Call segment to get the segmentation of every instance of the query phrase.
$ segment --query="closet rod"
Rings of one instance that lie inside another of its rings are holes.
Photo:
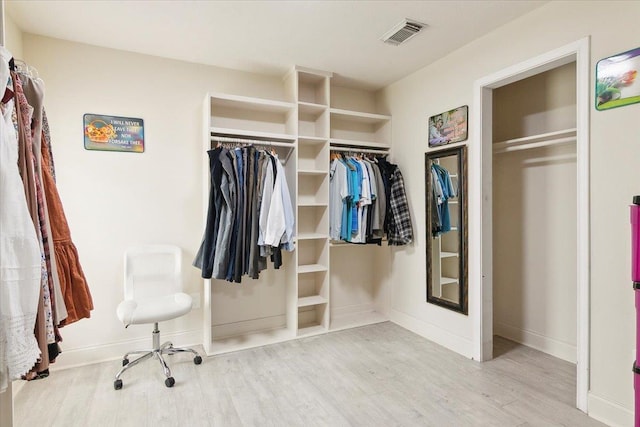
[[[577,138],[576,136],[571,136],[569,137],[552,139],[544,141],[538,142],[533,142],[524,144],[516,145],[509,145],[505,146],[503,145],[496,147],[496,145],[505,143],[498,143],[494,144],[494,152],[497,154],[515,151],[537,148],[546,146],[567,144],[568,143],[575,142]]]
[[[293,144],[289,143],[274,141],[270,141],[261,139],[239,138],[223,136],[212,134],[211,139],[212,141],[232,143],[247,144],[247,145],[252,144],[256,145],[269,146],[283,147],[294,148]]]
[[[274,141],[269,141],[258,139],[252,139],[238,138],[223,136],[218,136],[212,133],[211,137],[211,141],[222,143],[238,144],[245,145],[253,145],[263,147],[283,147],[288,148],[287,154],[282,162],[286,164],[293,151],[294,145],[290,143],[286,143]]]
[[[387,155],[388,153],[388,149],[366,149],[350,147],[330,147],[330,151],[346,152],[363,153],[370,153],[374,154]]]

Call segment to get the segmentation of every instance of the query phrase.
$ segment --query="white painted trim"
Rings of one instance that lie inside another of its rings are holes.
[[[268,331],[285,328],[287,327],[287,317],[285,313],[282,314],[254,319],[245,320],[231,323],[214,324],[210,326],[212,339],[213,341],[231,338]]]
[[[576,405],[578,409],[588,413],[588,396],[590,376],[590,233],[590,148],[589,129],[591,104],[590,99],[591,90],[590,79],[590,41],[588,37],[577,42],[576,50],[577,96],[576,104],[577,108],[577,144],[576,148],[577,160],[577,209],[578,213],[577,222],[577,350],[577,396]]]
[[[57,359],[55,364],[50,364],[50,370],[55,371],[120,359],[129,351],[151,349],[152,347],[152,326],[150,323],[148,336],[141,338],[69,350],[62,349],[63,351]],[[200,346],[201,342],[201,330],[197,330],[183,331],[163,334],[161,331],[161,342],[170,341],[177,347],[193,347]],[[114,365],[114,376],[119,367],[119,365]]]
[[[541,351],[571,363],[575,364],[577,356],[577,346],[540,334],[536,332],[505,323],[501,322],[494,322],[494,334],[522,344]]]
[[[338,318],[351,315],[371,312],[376,311],[376,306],[372,303],[364,303],[360,304],[354,304],[345,306],[337,307],[331,306],[331,318]]]
[[[589,391],[588,398],[589,416],[612,427],[629,427],[634,425],[634,415],[632,411],[615,402],[610,401],[599,396]]]
[[[397,310],[391,309],[391,321],[406,329],[407,329],[421,336],[442,346],[466,357],[472,358],[472,342],[471,340],[449,332],[440,327],[419,319]]]
[[[473,358],[482,361],[491,359],[493,330],[492,323],[493,309],[492,286],[492,252],[491,231],[492,177],[491,168],[492,150],[491,125],[491,110],[491,90],[571,62],[576,60],[577,110],[577,177],[578,181],[577,222],[578,233],[577,248],[577,380],[576,406],[587,413],[589,381],[589,309],[590,305],[589,286],[590,275],[589,194],[589,130],[590,94],[589,79],[590,71],[589,38],[587,37],[554,50],[479,79],[474,84],[474,98],[471,122],[473,126],[473,139],[470,143],[469,194],[470,205],[469,214],[469,239],[470,253],[475,255],[469,261],[470,316],[473,329]]]

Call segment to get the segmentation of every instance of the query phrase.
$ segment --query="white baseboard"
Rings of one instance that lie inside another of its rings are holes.
[[[261,331],[267,331],[279,328],[286,327],[286,315],[282,314],[282,315],[271,316],[267,317],[217,325],[212,325],[212,334],[213,340],[218,340],[230,337],[240,336]]]
[[[472,340],[451,333],[439,327],[396,310],[391,309],[391,319],[389,320],[425,338],[466,357],[471,358],[473,355]]]
[[[152,345],[151,327],[148,337],[106,344],[75,349],[65,349],[63,345],[62,352],[58,357],[55,363],[50,365],[49,370],[54,371],[119,359],[123,357],[128,351],[150,349]],[[161,334],[161,342],[170,341],[177,347],[194,347],[202,344],[202,330],[192,330],[171,333]]]
[[[339,307],[335,307],[331,304],[331,318],[338,318],[351,315],[376,311],[375,305],[371,303],[367,303],[363,304],[358,304]]]
[[[501,322],[495,320],[494,325],[494,334],[522,344],[574,364],[577,362],[577,347],[534,332]]]
[[[596,395],[592,392],[589,392],[588,397],[588,415],[593,418],[610,426],[615,427],[630,427],[634,425],[634,415],[633,411],[624,407],[617,403],[608,400]]]

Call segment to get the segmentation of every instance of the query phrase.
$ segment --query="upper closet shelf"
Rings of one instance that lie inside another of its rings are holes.
[[[261,111],[279,113],[287,113],[295,108],[295,104],[288,102],[235,95],[214,93],[210,93],[209,95],[212,107],[232,108],[236,108],[253,111]]]
[[[307,114],[318,115],[326,111],[328,107],[325,105],[307,102],[298,101],[298,106],[300,114]]]
[[[298,139],[299,144],[306,145],[321,145],[325,144],[328,139],[328,138],[324,137],[304,136],[299,136]]]
[[[562,130],[525,137],[508,140],[494,143],[493,146],[494,153],[502,153],[522,150],[536,148],[553,145],[557,145],[575,142],[577,137],[577,128],[571,128]]]
[[[215,127],[210,127],[211,136],[219,136],[233,138],[244,138],[264,141],[285,142],[291,144],[293,144],[296,139],[295,135],[279,133],[256,131],[250,130]]]
[[[336,116],[343,120],[372,124],[383,123],[391,120],[391,116],[371,113],[360,112],[354,111],[335,108],[331,108],[330,112],[332,116]]]
[[[350,148],[357,150],[361,148],[367,148],[379,151],[384,151],[390,149],[390,144],[372,141],[365,141],[344,139],[332,138],[331,137],[330,142],[331,149],[341,149],[344,151],[349,151]]]

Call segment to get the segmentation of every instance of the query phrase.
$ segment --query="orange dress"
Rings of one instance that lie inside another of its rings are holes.
[[[60,326],[68,325],[81,319],[90,317],[90,311],[94,308],[89,288],[84,274],[80,264],[78,254],[75,246],[71,239],[71,234],[55,182],[52,173],[50,154],[46,143],[49,139],[47,122],[45,113],[44,117],[43,135],[41,147],[43,182],[49,215],[56,263],[65,304],[69,316],[62,322]]]

